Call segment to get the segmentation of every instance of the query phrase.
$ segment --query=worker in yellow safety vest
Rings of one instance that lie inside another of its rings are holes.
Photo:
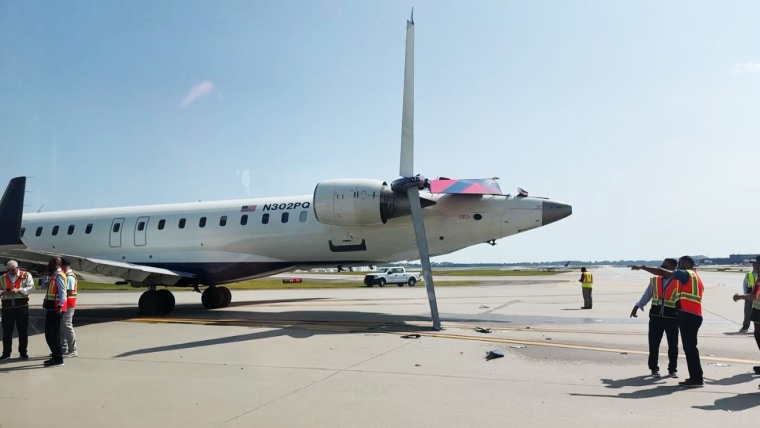
[[[581,309],[592,309],[592,297],[593,277],[591,273],[587,271],[586,267],[581,267],[581,277],[579,281],[582,285],[582,293],[584,302],[584,306],[581,307]]]
[[[753,288],[760,275],[760,265],[756,260],[752,260],[752,269],[745,275],[743,283],[743,295],[753,294],[754,288]],[[738,332],[742,333],[747,333],[749,329],[753,306],[753,301],[750,299],[746,299],[744,307],[744,316],[741,328]]]

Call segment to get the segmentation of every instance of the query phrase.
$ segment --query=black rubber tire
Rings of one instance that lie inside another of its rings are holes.
[[[408,286],[413,287],[415,286],[417,281],[414,277],[410,277],[408,280]]]
[[[167,289],[161,289],[156,291],[156,296],[158,303],[158,307],[160,311],[159,315],[168,315],[174,310],[176,301],[171,291]]]

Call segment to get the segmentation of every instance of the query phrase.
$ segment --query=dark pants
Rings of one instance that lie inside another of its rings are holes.
[[[57,362],[59,361],[63,361],[62,351],[60,337],[60,330],[61,316],[57,310],[47,310],[45,322],[45,337],[52,354],[52,360]]]
[[[760,323],[754,323],[754,337],[759,350],[760,348]]]
[[[748,330],[750,325],[750,321],[752,312],[753,302],[752,300],[745,300],[744,303],[744,316],[742,325],[741,329]]]
[[[673,373],[677,371],[678,345],[678,332],[679,334],[678,321],[676,318],[669,318],[654,316],[649,318],[649,330],[648,334],[649,344],[649,354],[648,365],[650,370],[655,371],[659,371],[658,360],[660,345],[663,334],[665,332],[668,346],[668,372]]]
[[[582,293],[584,301],[584,308],[588,308],[588,309],[592,308],[592,288],[582,288]]]
[[[698,331],[702,323],[702,317],[687,312],[679,311],[678,316],[678,325],[680,332],[685,356],[689,373],[689,377],[692,381],[703,382],[703,373],[700,361],[699,352],[697,346],[697,341]]]
[[[28,305],[17,307],[8,307],[2,309],[2,330],[3,336],[2,355],[10,355],[12,348],[12,338],[15,326],[18,333],[19,346],[18,350],[21,355],[27,355],[28,339],[28,330],[29,318]]]

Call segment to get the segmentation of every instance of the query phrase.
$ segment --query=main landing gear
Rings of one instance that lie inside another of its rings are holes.
[[[162,289],[156,290],[154,286],[141,295],[138,304],[139,310],[142,315],[149,316],[155,316],[166,315],[172,312],[175,307],[175,299],[171,291],[167,289]],[[229,306],[231,299],[231,292],[227,287],[217,286],[210,286],[203,291],[201,298],[203,306],[208,309],[216,309]]]

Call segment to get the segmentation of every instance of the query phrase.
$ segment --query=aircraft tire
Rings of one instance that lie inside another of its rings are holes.
[[[153,316],[159,314],[159,297],[156,290],[146,290],[140,297],[138,302],[138,306],[140,314],[147,316]]]
[[[166,315],[170,313],[174,310],[176,301],[171,291],[167,289],[161,289],[156,291],[156,297],[158,301],[158,305],[157,306],[160,310],[159,315]]]
[[[222,292],[216,287],[208,287],[202,294],[202,302],[203,306],[207,309],[217,309],[224,306],[222,306],[224,299]]]
[[[222,296],[222,303],[220,307],[228,307],[231,302],[232,294],[231,296],[231,291],[226,287],[216,287],[219,291]]]

